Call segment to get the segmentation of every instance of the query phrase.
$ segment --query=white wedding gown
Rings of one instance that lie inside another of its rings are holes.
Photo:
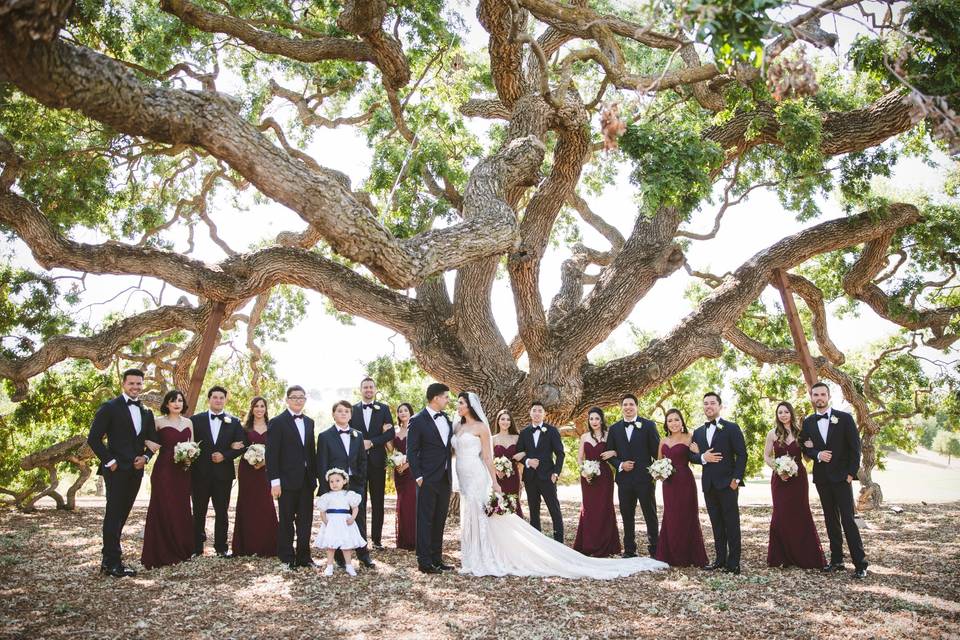
[[[483,576],[533,576],[577,578],[612,579],[637,573],[669,568],[667,564],[649,558],[605,559],[588,557],[541,533],[515,514],[487,516],[484,508],[492,487],[490,475],[481,458],[481,439],[477,436],[464,430],[453,437],[453,445],[456,455],[455,468],[460,490],[461,558],[461,573]]]

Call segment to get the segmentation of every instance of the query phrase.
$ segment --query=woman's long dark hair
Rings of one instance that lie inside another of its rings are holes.
[[[785,446],[788,434],[786,429],[779,419],[777,415],[781,406],[786,407],[790,414],[790,426],[794,440],[799,438],[796,414],[793,405],[786,401],[781,401],[777,406],[775,410],[775,428],[776,440]]]
[[[264,397],[260,396],[256,396],[251,400],[247,415],[245,419],[243,426],[246,431],[252,430],[254,425],[254,417],[252,412],[257,403],[263,402],[265,410],[264,420],[269,423],[268,404]]]
[[[688,433],[688,429],[685,423],[684,417],[682,413],[679,409],[675,408],[671,408],[666,412],[664,422],[664,431],[666,436],[668,437],[672,435],[667,425],[667,418],[672,414],[676,414],[680,420],[682,427],[682,433]]]
[[[411,404],[406,402],[399,404],[396,409],[398,425],[399,427],[399,408],[406,407],[408,411],[408,416],[407,423],[408,425],[413,416],[413,408]]]
[[[458,394],[458,398],[464,399],[468,408],[470,414],[472,418],[478,422],[482,422],[480,418],[475,409],[470,402],[469,395],[467,391],[463,391]]]
[[[494,425],[491,425],[491,430],[496,429],[495,434],[499,434],[500,430],[499,424],[501,416],[505,415],[509,418],[510,422],[507,433],[513,435],[519,435],[515,422],[508,409],[501,409],[496,415]]]
[[[179,396],[182,401],[181,417],[189,410],[189,405],[183,392],[177,389],[173,389],[165,394],[160,406],[160,411],[162,415],[169,415],[169,411],[168,404]]]
[[[605,440],[607,433],[607,427],[603,410],[598,407],[591,407],[588,412],[587,430],[591,437],[598,442],[599,442],[594,435],[594,432],[590,425],[589,418],[591,414],[597,414],[600,418],[600,425],[601,439]]]

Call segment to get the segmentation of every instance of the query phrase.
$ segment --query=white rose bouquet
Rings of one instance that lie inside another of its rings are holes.
[[[674,470],[672,463],[669,458],[660,458],[648,467],[648,471],[654,480],[665,480],[671,476]]]
[[[193,441],[179,442],[175,445],[173,458],[175,463],[180,465],[185,468],[189,468],[191,464],[201,453],[199,444]]]

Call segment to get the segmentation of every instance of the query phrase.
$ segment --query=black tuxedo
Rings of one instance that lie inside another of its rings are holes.
[[[700,426],[694,432],[692,438],[699,448],[699,453],[690,452],[688,456],[691,462],[702,465],[701,485],[714,536],[716,563],[730,568],[739,567],[741,555],[741,536],[738,498],[740,492],[729,487],[733,479],[739,480],[739,486],[743,486],[747,455],[744,437],[738,424],[720,418],[712,440],[708,446],[707,439],[707,425]],[[704,464],[702,457],[710,448],[724,456],[720,462]]]
[[[233,449],[231,445],[235,442],[246,443],[246,436],[238,418],[225,413],[215,443],[213,439],[209,411],[191,415],[194,439],[200,447],[201,454],[191,465],[191,482],[194,528],[194,551],[199,554],[203,554],[207,509],[212,499],[215,515],[214,547],[217,553],[226,553],[228,549],[228,511],[232,484],[235,477],[234,459],[243,454],[244,449]],[[225,458],[219,463],[213,463],[212,456],[217,451]]]
[[[365,515],[366,501],[365,490],[368,465],[368,457],[364,450],[362,433],[355,429],[350,429],[350,443],[349,452],[345,449],[337,426],[333,425],[319,434],[317,438],[317,476],[319,484],[318,496],[329,491],[329,485],[325,478],[327,471],[336,468],[349,472],[348,489],[359,494],[361,498],[356,521],[362,537],[367,540]],[[369,554],[369,549],[362,548],[358,550],[358,558]],[[338,550],[338,560],[343,561],[342,552]]]
[[[449,419],[444,413],[444,420],[447,426],[445,442],[428,407],[409,420],[407,440],[407,459],[413,479],[422,479],[422,483],[417,487],[416,500],[417,523],[416,528],[416,552],[418,564],[423,568],[442,564],[442,548],[443,532],[448,511],[451,487],[451,452],[453,428]]]
[[[627,438],[627,423],[622,420],[611,426],[607,439],[607,451],[613,451],[617,455],[607,461],[615,468],[620,510],[624,525],[624,551],[628,554],[636,554],[635,525],[636,506],[639,502],[646,526],[648,541],[648,551],[651,557],[655,555],[659,532],[655,496],[655,483],[649,473],[648,468],[657,457],[660,440],[656,425],[653,421],[638,417],[634,421],[634,426],[631,438]],[[634,468],[630,471],[620,470],[621,464],[628,461],[634,462]]]
[[[366,518],[365,513],[366,493],[369,492],[372,515],[371,530],[371,538],[375,544],[381,544],[383,527],[386,472],[386,444],[392,442],[395,436],[392,417],[389,407],[385,403],[374,402],[368,427],[365,423],[363,413],[363,402],[353,405],[350,426],[362,434],[363,439],[370,440],[373,445],[365,454],[368,460],[367,465],[366,487],[358,492],[365,497],[362,517],[358,514],[358,520],[362,519],[363,523],[358,523],[363,534],[366,530]]]
[[[303,415],[304,436],[302,441],[292,414],[287,410],[269,421],[267,434],[266,455],[267,476],[272,485],[278,482],[282,490],[278,502],[279,519],[278,540],[278,558],[285,563],[309,563],[311,559],[310,544],[313,516],[313,499],[317,481],[316,475],[317,461],[314,434],[314,421]],[[296,551],[294,552],[294,532],[296,532]]]
[[[551,517],[554,533],[554,539],[563,543],[563,519],[557,494],[556,483],[550,479],[553,474],[561,475],[565,455],[562,441],[558,428],[543,422],[546,431],[541,432],[535,444],[534,437],[535,428],[530,424],[520,432],[516,451],[525,453],[523,479],[530,511],[530,525],[537,529],[541,530],[540,517],[540,503],[542,498],[547,507]],[[527,461],[537,459],[540,463],[536,469],[527,466]]]
[[[811,440],[813,447],[803,447],[805,455],[814,461],[813,480],[819,494],[830,544],[831,564],[843,564],[843,534],[845,534],[852,559],[857,569],[864,569],[868,566],[859,529],[856,523],[852,484],[845,481],[848,475],[856,478],[859,472],[861,453],[861,442],[859,433],[853,417],[848,413],[830,408],[827,426],[827,437],[825,442],[820,432],[817,415],[807,416],[802,423],[801,445]],[[830,462],[822,462],[817,458],[821,451],[831,451],[832,455]]]
[[[146,440],[158,442],[153,413],[148,409],[140,408],[141,428],[138,434],[124,395],[101,404],[96,413],[89,434],[87,442],[99,459],[98,474],[103,476],[106,490],[106,504],[102,532],[103,539],[102,556],[102,566],[113,569],[122,563],[120,542],[121,532],[138,493],[144,472],[134,468],[134,459],[140,456],[151,456],[145,445]],[[105,464],[116,460],[117,468],[113,472]]]

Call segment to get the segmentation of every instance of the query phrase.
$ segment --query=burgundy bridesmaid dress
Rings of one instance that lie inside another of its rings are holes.
[[[699,518],[698,507],[697,486],[687,458],[688,446],[682,442],[671,446],[662,442],[661,449],[663,456],[671,460],[675,471],[668,479],[662,482],[663,504],[663,514],[655,558],[675,567],[691,566],[702,567],[707,564],[707,557]]]
[[[767,558],[768,566],[774,567],[785,566],[795,566],[807,569],[822,568],[826,563],[821,543],[811,512],[808,499],[809,489],[806,470],[803,464],[799,443],[795,441],[786,446],[778,442],[774,442],[774,456],[791,455],[798,465],[798,474],[784,481],[774,472],[771,482],[771,488],[773,505]]]
[[[235,555],[242,556],[256,555],[262,557],[274,557],[277,553],[277,542],[278,520],[275,506],[265,468],[256,469],[241,456],[238,471],[238,494],[232,545],[232,550]],[[248,444],[266,444],[266,432],[261,434],[252,429],[246,432]]]
[[[394,469],[394,482],[397,494],[396,507],[396,545],[398,549],[414,550],[416,545],[416,485],[408,467],[403,473],[399,473]],[[395,437],[392,443],[395,452],[406,454],[407,439]]]
[[[601,474],[589,482],[581,476],[582,502],[577,531],[573,548],[584,555],[596,557],[607,557],[619,554],[621,550],[620,536],[617,526],[613,501],[614,481],[612,469],[608,463],[601,460],[601,455],[606,449],[606,442],[594,444],[588,441],[584,445],[584,459],[600,461]]]
[[[520,489],[522,468],[520,464],[513,461],[513,475],[497,480],[502,492],[506,494],[512,494],[515,498],[517,506],[517,510],[516,514],[523,519],[523,514],[520,499]],[[512,461],[517,449],[516,444],[512,444],[507,447],[500,445],[494,445],[494,457],[506,457]]]
[[[180,431],[170,425],[158,428],[158,437],[161,448],[151,473],[151,492],[145,526],[141,562],[145,568],[150,569],[178,563],[190,558],[193,552],[193,520],[191,512],[191,478],[189,470],[173,462],[174,446],[190,439],[191,431],[188,427]]]

